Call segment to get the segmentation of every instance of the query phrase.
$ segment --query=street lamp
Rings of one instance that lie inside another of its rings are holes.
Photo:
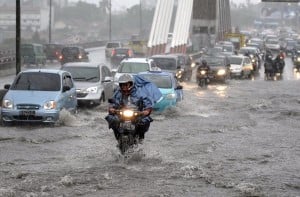
[[[52,35],[51,30],[51,28],[52,24],[51,26],[52,20],[52,0],[49,0],[49,45],[51,42],[51,33]]]

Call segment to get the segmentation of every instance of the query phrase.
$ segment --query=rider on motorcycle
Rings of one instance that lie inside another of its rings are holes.
[[[206,70],[208,72],[210,69],[209,65],[208,65],[206,60],[202,60],[200,65],[199,61],[198,63],[197,61],[196,65],[198,65],[197,72],[198,74],[200,71],[201,70]]]
[[[116,110],[120,109],[125,106],[132,105],[140,109],[142,115],[136,123],[135,129],[141,144],[143,140],[145,132],[147,132],[150,126],[150,122],[154,121],[150,116],[152,109],[153,102],[139,89],[135,86],[133,77],[129,74],[125,74],[120,77],[118,83],[119,83],[119,87],[115,92],[113,96],[112,103],[110,103],[108,110],[109,114],[105,118],[109,124],[109,128],[112,128],[114,132],[115,138],[118,140],[120,134],[119,129],[120,122],[119,118],[116,114]]]

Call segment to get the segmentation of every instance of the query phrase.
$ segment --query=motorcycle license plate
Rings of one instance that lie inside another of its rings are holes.
[[[122,125],[123,129],[130,130],[134,130],[135,129],[135,125],[134,125],[130,122],[123,122]]]

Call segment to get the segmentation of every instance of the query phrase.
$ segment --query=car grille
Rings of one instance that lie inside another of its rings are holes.
[[[18,106],[17,104],[17,109],[22,110],[36,110],[40,109],[40,105],[26,104],[19,104]]]
[[[43,117],[41,116],[34,116],[32,115],[28,116],[20,115],[18,116],[14,116],[12,117],[16,120],[22,121],[26,120],[27,122],[28,120],[35,121],[42,121]]]

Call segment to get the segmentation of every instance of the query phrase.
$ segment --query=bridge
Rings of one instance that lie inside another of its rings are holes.
[[[185,53],[189,40],[191,40],[193,44],[193,50],[195,51],[200,50],[201,47],[213,45],[216,41],[224,39],[224,33],[231,31],[230,4],[229,0],[182,0],[178,1],[173,31],[171,28],[172,16],[175,0],[158,0],[157,3],[150,34],[148,42],[148,55],[163,53],[169,51],[172,53]],[[171,31],[172,35],[171,40],[168,40],[168,35]],[[168,44],[170,45],[170,49],[168,49]]]
[[[169,52],[172,53],[187,53],[187,46],[192,42],[193,51],[200,51],[202,47],[211,46],[217,41],[223,39],[225,33],[231,31],[230,10],[230,4],[229,0],[182,0],[178,1],[172,0],[157,0],[157,2],[154,15],[150,34],[147,45],[147,56]],[[10,67],[15,68],[21,58],[15,58],[15,54],[15,53],[10,50],[1,51],[1,53],[0,69],[0,74],[4,74],[4,70],[10,68]],[[105,41],[100,42],[84,43],[79,44],[86,48],[93,47],[97,44],[100,46],[104,45]],[[175,8],[176,17],[171,16]],[[171,29],[171,23],[175,26]],[[2,54],[10,54],[6,56]]]

